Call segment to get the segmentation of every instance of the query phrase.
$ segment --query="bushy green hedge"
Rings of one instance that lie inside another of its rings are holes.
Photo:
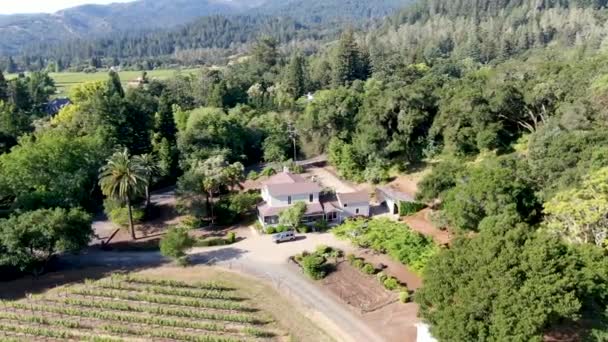
[[[333,229],[334,234],[339,238],[351,240],[356,245],[363,248],[370,248],[377,252],[388,254],[393,258],[408,266],[413,270],[420,273],[424,268],[429,258],[437,252],[437,248],[432,239],[411,230],[407,225],[386,219],[377,219],[375,220],[349,220],[340,226]]]
[[[216,237],[204,239],[197,239],[194,244],[195,247],[205,247],[220,246],[229,245],[234,243],[237,241],[235,232],[229,232],[226,236],[225,238],[221,237]]]
[[[319,280],[323,278],[335,268],[334,262],[337,262],[337,259],[343,256],[343,251],[339,249],[323,245],[319,245],[312,254],[306,251],[293,257],[293,258],[302,268],[305,274],[314,280]],[[331,262],[332,258],[333,262]]]
[[[300,263],[305,274],[314,280],[319,280],[323,278],[327,275],[326,268],[326,259],[323,257],[315,254],[311,254],[302,257]]]
[[[399,212],[400,216],[408,216],[416,213],[425,208],[426,208],[426,204],[418,202],[411,202],[401,201],[400,204]]]

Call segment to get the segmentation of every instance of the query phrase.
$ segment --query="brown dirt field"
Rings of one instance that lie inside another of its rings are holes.
[[[421,321],[417,318],[418,306],[414,303],[409,303],[405,304],[396,302],[382,308],[373,312],[364,314],[363,317],[374,330],[381,332],[382,336],[386,338],[386,341],[393,342],[415,342],[417,335],[417,329],[415,325]]]
[[[418,310],[417,304],[413,303],[404,304],[398,301],[398,293],[387,291],[377,280],[374,276],[369,276],[356,269],[346,262],[342,262],[338,264],[337,270],[318,283],[322,287],[344,302],[348,304],[377,332],[388,342],[415,342],[417,334],[416,324],[420,322],[417,316]],[[421,284],[421,280],[402,265],[391,263],[385,271],[389,275],[397,277],[401,282],[406,283],[411,290],[417,289]],[[365,257],[368,262],[373,262],[380,259],[385,264],[386,260],[381,256],[374,258],[359,250],[358,256]]]
[[[433,213],[432,209],[427,208],[415,214],[401,219],[404,222],[412,229],[426,236],[432,237],[436,243],[440,245],[444,245],[449,244],[453,236],[449,231],[441,230],[435,227],[432,223],[429,216]]]
[[[386,266],[385,270],[383,272],[398,279],[401,283],[406,284],[409,290],[414,291],[422,286],[422,280],[419,275],[408,269],[408,267],[394,260],[387,255],[381,254],[368,250],[359,250],[353,254],[364,259],[368,262],[374,265],[382,264]]]
[[[366,275],[346,262],[339,262],[336,266],[336,270],[318,283],[340,298],[344,302],[359,310],[361,313],[374,311],[398,300],[397,294],[387,290],[381,285],[375,277]]]

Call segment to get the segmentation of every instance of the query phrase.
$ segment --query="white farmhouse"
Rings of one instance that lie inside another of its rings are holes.
[[[303,224],[311,224],[318,221],[325,220],[330,223],[339,223],[350,217],[361,216],[370,216],[369,196],[366,192],[343,193],[336,194],[335,199],[322,195],[322,188],[316,183],[309,181],[298,175],[285,171],[271,177],[262,184],[261,195],[263,201],[258,207],[258,217],[261,224],[265,227],[278,225],[280,213],[298,202],[306,203],[306,210],[303,220]]]

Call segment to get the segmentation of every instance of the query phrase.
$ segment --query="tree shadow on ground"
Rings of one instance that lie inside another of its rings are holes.
[[[97,280],[118,273],[135,272],[156,266],[146,266],[140,267],[132,265],[120,267],[98,266],[88,267],[66,268],[66,265],[58,265],[45,274],[38,276],[29,275],[10,281],[0,283],[0,299],[7,300],[17,300],[26,298],[30,294],[40,294],[58,287],[70,284],[81,283],[88,279]]]
[[[248,252],[238,248],[231,247],[219,249],[206,251],[205,250],[195,253],[189,255],[189,260],[192,265],[216,265],[214,264],[230,261],[236,261],[244,256]]]

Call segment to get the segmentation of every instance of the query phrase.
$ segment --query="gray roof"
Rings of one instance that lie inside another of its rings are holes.
[[[387,197],[392,200],[397,201],[414,202],[415,200],[413,197],[392,187],[388,186],[377,187],[377,192],[381,201],[384,201]]]
[[[365,191],[358,191],[360,192],[342,193],[336,193],[337,198],[339,199],[340,203],[344,204],[365,203],[369,203],[369,194]]]
[[[275,196],[273,197],[280,196],[295,195],[304,194],[308,194],[321,192],[322,188],[318,185],[314,183],[310,182],[305,182],[303,183],[294,183],[272,184],[267,184],[266,186],[270,195]]]
[[[282,172],[274,175],[262,183],[263,185],[280,184],[284,184],[303,183],[307,181],[304,178],[299,175],[288,172]]]

